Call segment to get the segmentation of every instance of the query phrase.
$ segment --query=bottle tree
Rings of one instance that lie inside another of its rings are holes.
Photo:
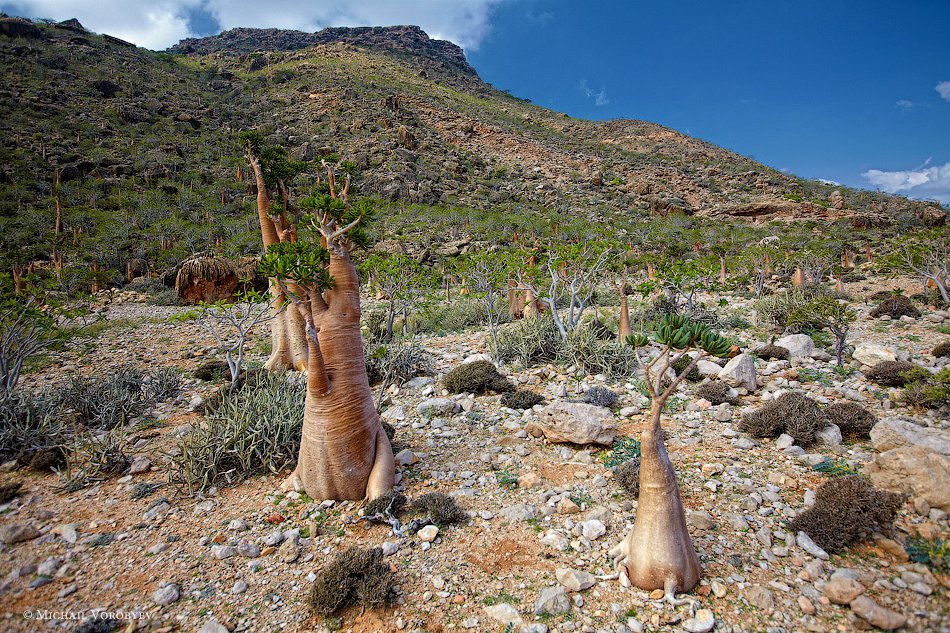
[[[661,421],[662,413],[667,401],[682,381],[705,355],[726,356],[730,350],[730,342],[704,324],[691,322],[682,315],[667,315],[655,330],[655,340],[661,347],[659,354],[643,365],[646,385],[651,399],[650,415],[648,425],[641,438],[640,489],[638,505],[634,526],[626,538],[611,551],[621,578],[644,590],[664,589],[667,600],[675,603],[675,592],[689,592],[700,578],[700,565],[688,532],[679,488],[674,470],[666,450]],[[691,363],[675,378],[668,382],[667,373],[672,364],[688,353],[692,355]],[[650,344],[646,334],[633,334],[626,341],[638,349]]]
[[[350,254],[370,241],[365,229],[372,216],[370,207],[364,203],[350,203],[348,195],[350,178],[346,176],[341,187],[337,187],[337,175],[333,167],[327,166],[327,179],[314,194],[300,201],[300,230],[295,241],[279,241],[270,245],[260,261],[261,272],[273,280],[303,322],[307,351],[307,386],[300,453],[294,472],[284,485],[285,489],[305,490],[314,499],[356,500],[373,499],[391,489],[394,481],[394,456],[373,402],[363,358],[360,324],[359,279]]]

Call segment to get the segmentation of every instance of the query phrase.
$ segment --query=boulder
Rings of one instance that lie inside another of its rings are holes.
[[[712,377],[717,376],[724,369],[719,365],[711,361],[702,358],[697,364],[696,369],[703,377]]]
[[[867,464],[864,471],[870,478],[873,485],[879,488],[907,493],[915,497],[923,497],[931,507],[939,508],[944,511],[950,511],[950,458],[922,446],[909,445],[896,448],[881,453],[871,462]]]
[[[898,417],[890,417],[881,420],[870,430],[871,442],[878,451],[884,452],[903,446],[920,446],[932,450],[950,458],[950,432],[935,428],[921,426],[909,420]]]
[[[844,577],[833,578],[824,586],[823,591],[826,597],[835,604],[844,605],[850,604],[855,598],[864,593],[865,589],[863,585],[859,582],[850,578]]]
[[[888,361],[897,361],[894,351],[890,348],[874,344],[861,344],[856,347],[852,355],[853,358],[864,365],[873,367],[881,362]]]
[[[857,615],[878,629],[887,630],[894,630],[903,627],[906,623],[906,617],[894,611],[880,606],[873,600],[865,595],[861,595],[854,599],[850,604],[852,611]]]
[[[560,586],[544,588],[533,606],[533,613],[540,616],[546,614],[557,615],[569,612],[571,608],[571,602],[564,588]]]
[[[810,357],[815,350],[815,346],[811,337],[805,334],[791,334],[775,341],[774,345],[788,349],[789,353],[789,358],[800,357]]]
[[[40,537],[40,531],[33,525],[26,522],[21,524],[11,524],[0,526],[0,542],[9,545],[32,540]]]
[[[539,414],[539,418],[530,422],[526,427],[526,431],[534,437],[544,436],[549,442],[564,442],[584,445],[591,444],[608,445],[612,444],[617,434],[617,427],[612,413],[607,408],[584,403],[566,402],[555,402],[543,408]]]
[[[831,447],[841,445],[843,440],[840,428],[834,424],[829,424],[819,431],[817,432],[816,437],[819,444]]]
[[[719,373],[718,377],[720,380],[733,387],[743,387],[753,392],[757,388],[756,379],[756,371],[753,356],[744,353],[733,357]]]

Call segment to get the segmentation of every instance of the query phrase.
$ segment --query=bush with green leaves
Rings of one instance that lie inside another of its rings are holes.
[[[0,392],[0,463],[15,459],[28,465],[35,455],[54,451],[64,458],[66,447],[70,444],[74,434],[66,417],[61,414],[55,402],[48,393],[33,394],[22,390],[15,390],[11,392]]]
[[[220,406],[180,440],[179,452],[171,457],[170,481],[192,491],[205,490],[214,485],[235,485],[254,475],[266,473],[278,473],[296,462],[301,440],[306,383],[297,376],[276,374],[265,376],[255,383],[245,385],[243,389],[225,393]]]
[[[944,367],[935,374],[929,374],[911,382],[906,385],[900,399],[911,405],[931,409],[939,409],[950,405],[950,367]]]
[[[502,362],[517,361],[525,367],[529,367],[535,363],[555,360],[562,347],[562,341],[559,330],[553,320],[547,316],[521,319],[500,329],[495,354]]]
[[[611,378],[625,378],[634,374],[639,365],[634,352],[629,346],[622,345],[612,338],[608,340],[600,338],[592,328],[578,328],[568,333],[568,337],[561,347],[558,359],[563,365],[575,365],[581,367],[589,374],[603,374]]]
[[[180,387],[180,376],[171,368],[148,369],[132,365],[123,365],[98,375],[85,376],[73,375],[53,391],[53,397],[58,408],[63,411],[73,411],[78,417],[78,421],[87,426],[108,430],[146,412],[148,408],[176,393]]]
[[[852,323],[856,320],[857,314],[844,303],[830,296],[818,296],[810,301],[795,308],[788,316],[786,325],[788,329],[828,329],[835,337],[835,350],[837,365],[841,367],[843,361],[842,357],[846,340]]]
[[[488,325],[489,317],[484,300],[460,298],[448,303],[440,301],[423,307],[412,318],[410,324],[412,332],[438,334],[462,331],[470,327]],[[510,316],[506,310],[499,310],[494,313],[501,319],[501,323],[510,323]]]
[[[759,300],[756,306],[759,321],[777,326],[783,329],[789,328],[789,319],[795,310],[802,307],[820,297],[833,297],[831,290],[816,284],[806,284],[788,289]],[[794,330],[813,329],[819,328],[821,324],[812,324],[801,322],[795,326]]]
[[[902,387],[910,383],[927,380],[930,375],[924,368],[906,361],[883,361],[867,369],[864,373],[867,378],[883,386],[896,387]]]
[[[393,342],[373,348],[364,345],[364,360],[371,385],[382,381],[388,384],[400,384],[419,376],[425,376],[434,374],[433,356],[422,345],[414,341],[407,341],[398,339]]]

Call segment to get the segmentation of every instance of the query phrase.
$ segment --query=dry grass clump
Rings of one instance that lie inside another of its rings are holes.
[[[731,393],[731,388],[722,381],[712,380],[700,386],[696,393],[698,397],[703,398],[715,405],[726,403],[733,405],[739,404],[739,398]]]
[[[383,554],[380,547],[366,550],[354,547],[340,553],[318,573],[312,588],[309,601],[312,609],[320,615],[328,616],[348,606],[356,604],[371,607],[383,606],[391,600],[393,594],[394,578],[390,566],[383,562]]]
[[[928,378],[930,374],[924,369],[906,361],[883,361],[865,371],[865,377],[881,385],[893,387],[901,387],[916,381]]]
[[[514,409],[528,409],[544,401],[543,396],[533,391],[523,389],[519,389],[511,392],[504,393],[501,398],[501,405],[507,407]]]
[[[767,344],[751,352],[755,356],[764,360],[788,360],[790,355],[788,348],[773,344]]]
[[[885,299],[875,308],[870,313],[870,317],[877,318],[884,315],[888,315],[893,319],[898,319],[902,316],[909,316],[918,319],[921,315],[920,311],[914,307],[912,301],[909,297],[901,295],[897,295]]]
[[[193,377],[200,380],[206,381],[210,381],[230,376],[230,369],[226,361],[207,361],[198,366],[193,372]]]
[[[877,418],[865,408],[855,403],[842,402],[832,404],[825,409],[825,413],[830,423],[835,424],[840,428],[843,438],[850,441],[868,439],[870,431],[877,422]]]
[[[905,500],[904,495],[875,489],[867,480],[858,475],[850,475],[829,480],[817,490],[815,504],[793,519],[789,525],[791,532],[805,531],[817,545],[829,553],[839,552],[852,543],[860,539],[876,529],[887,529],[892,525],[897,512]]]
[[[363,512],[364,517],[368,517],[384,516],[388,514],[395,517],[403,510],[407,503],[407,497],[400,493],[391,490],[367,503]]]
[[[21,494],[20,490],[22,486],[22,482],[12,482],[8,483],[0,484],[0,504],[4,504],[12,500]]]
[[[412,510],[423,514],[439,525],[446,525],[466,522],[469,518],[468,514],[462,509],[453,497],[443,493],[434,492],[424,494],[413,500],[411,506]]]
[[[640,458],[633,458],[614,468],[614,478],[621,488],[637,499],[639,495],[640,479]]]
[[[786,393],[743,417],[738,428],[754,437],[776,437],[782,433],[786,433],[794,438],[798,446],[806,446],[814,443],[818,431],[825,427],[828,422],[823,412],[817,403],[800,392],[792,392]]]

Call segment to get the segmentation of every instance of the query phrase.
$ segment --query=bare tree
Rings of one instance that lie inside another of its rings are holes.
[[[220,302],[204,305],[200,317],[200,322],[204,329],[214,337],[220,350],[224,351],[226,360],[230,373],[232,387],[237,384],[243,369],[245,345],[248,337],[256,327],[271,320],[279,315],[284,306],[272,310],[277,299],[273,297],[268,301],[256,293],[247,293],[237,301],[232,303]]]

